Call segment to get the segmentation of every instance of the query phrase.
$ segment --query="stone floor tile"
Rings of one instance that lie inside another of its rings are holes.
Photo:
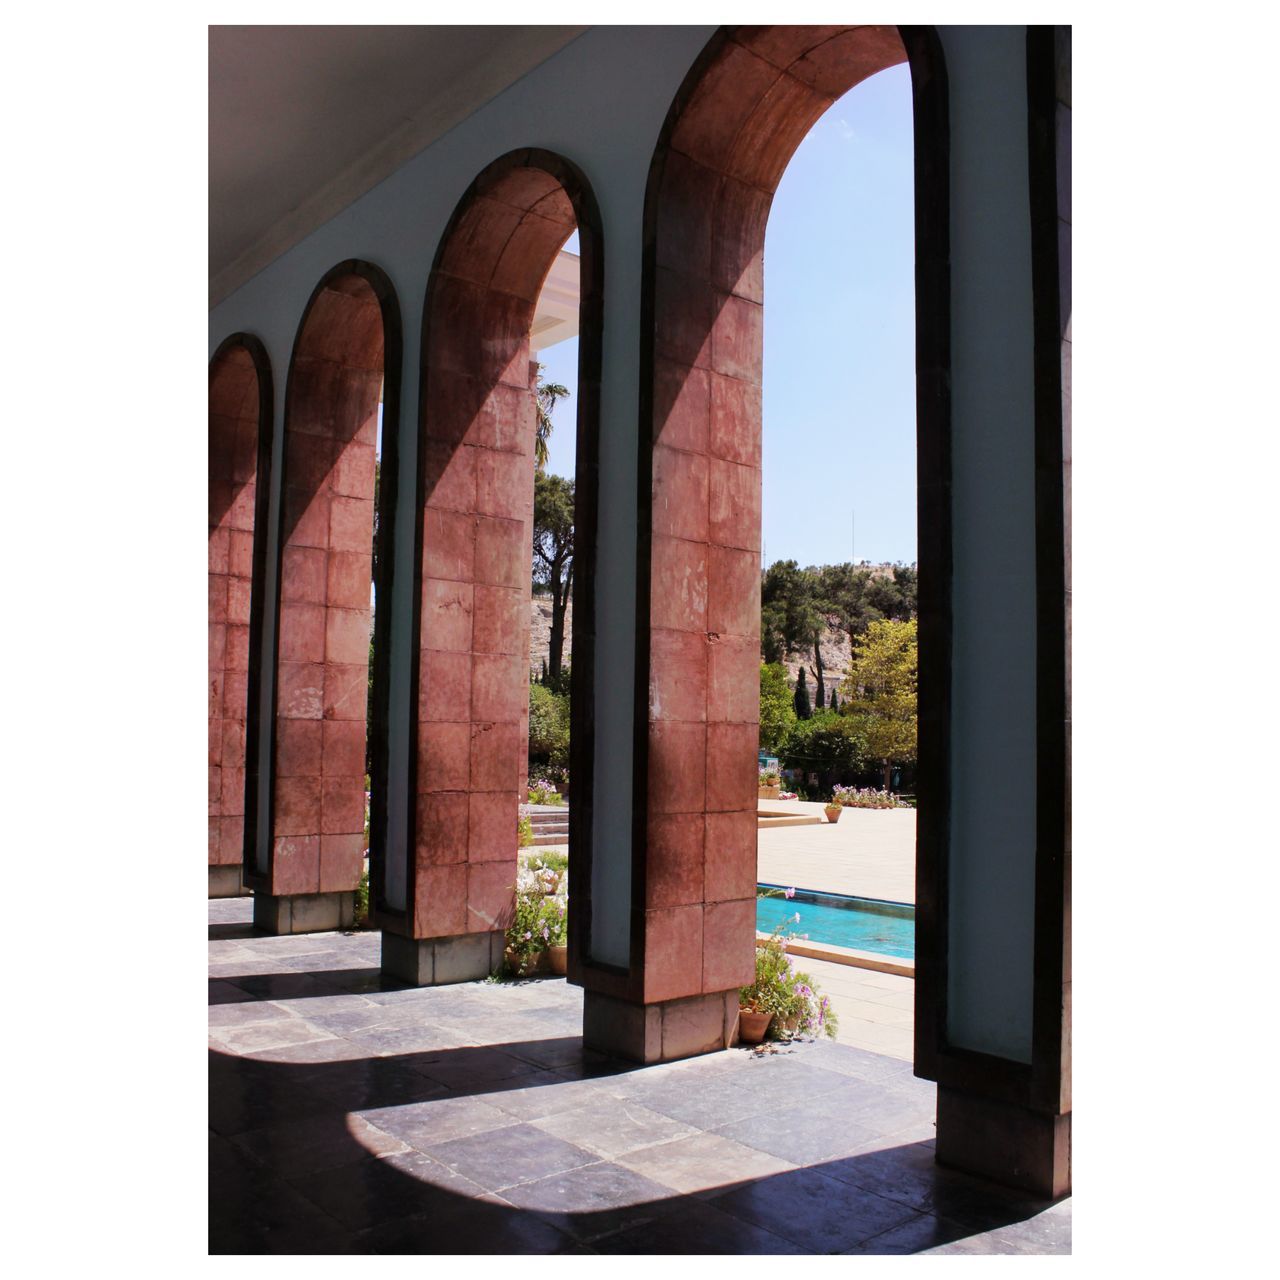
[[[760,1178],[794,1170],[794,1164],[716,1134],[699,1132],[692,1136],[658,1145],[636,1149],[618,1157],[616,1162],[685,1195],[713,1195],[745,1178]]]
[[[833,1102],[828,1105],[800,1105],[787,1108],[772,1108],[728,1124],[715,1126],[712,1132],[800,1165],[812,1164],[849,1153],[872,1137],[875,1131],[847,1118],[840,1103]]]
[[[539,1130],[568,1141],[604,1159],[612,1159],[640,1148],[695,1135],[698,1129],[651,1110],[632,1100],[602,1098],[592,1103],[532,1121]]]
[[[984,1236],[972,1228],[927,1214],[920,1214],[903,1223],[860,1243],[846,1252],[857,1255],[904,1255],[939,1252],[976,1253],[988,1254],[1017,1253],[1016,1249],[988,1241],[984,1246]]]
[[[291,1017],[251,1025],[217,1026],[209,1032],[209,1043],[212,1048],[228,1052],[242,1054],[329,1038],[329,1033],[322,1028],[316,1027],[301,1018]]]
[[[800,1168],[787,1172],[742,1183],[712,1198],[709,1202],[725,1212],[762,1226],[815,1253],[841,1253],[884,1231],[904,1223],[917,1215],[915,1209],[824,1176],[820,1168]]]
[[[412,1216],[441,1215],[453,1211],[459,1201],[480,1193],[483,1189],[450,1175],[449,1171],[419,1153],[361,1161],[290,1179],[290,1186],[352,1231]]]
[[[424,1101],[362,1110],[359,1114],[362,1119],[420,1151],[424,1151],[443,1143],[508,1126],[517,1122],[512,1116],[479,1098],[445,1093]]]
[[[232,1141],[260,1164],[287,1179],[378,1156],[408,1152],[408,1144],[373,1126],[359,1116],[348,1116],[335,1112],[237,1134]]]
[[[242,992],[242,1001],[210,1002],[207,1021],[210,1028],[241,1026],[272,1022],[297,1016],[293,1010],[272,1002],[258,1000]]]
[[[590,1106],[603,1098],[615,1101],[601,1082],[605,1077],[578,1079],[565,1078],[563,1072],[555,1071],[536,1077],[536,1083],[517,1088],[502,1088],[483,1096],[489,1105],[499,1108],[518,1120],[533,1121]]]
[[[594,1252],[557,1228],[544,1217],[487,1201],[457,1199],[439,1207],[433,1215],[402,1219],[356,1233],[354,1250],[382,1255],[486,1254],[497,1255],[557,1255]]]
[[[427,1077],[451,1089],[474,1092],[478,1088],[487,1089],[498,1082],[518,1081],[529,1084],[547,1070],[497,1048],[481,1045],[453,1049],[439,1056],[435,1062],[425,1065],[421,1069]]]
[[[674,1209],[641,1226],[615,1233],[593,1241],[590,1247],[603,1254],[678,1255],[769,1254],[804,1254],[810,1251],[768,1230],[723,1212],[711,1205],[694,1198],[684,1200]]]
[[[549,1177],[507,1188],[501,1198],[524,1210],[535,1212],[563,1231],[585,1242],[591,1242],[612,1233],[642,1226],[677,1208],[683,1202],[670,1189],[618,1164],[602,1161]]]
[[[545,1133],[528,1123],[519,1122],[497,1130],[461,1138],[431,1147],[432,1156],[488,1190],[498,1191],[595,1162],[597,1157],[581,1148]]]

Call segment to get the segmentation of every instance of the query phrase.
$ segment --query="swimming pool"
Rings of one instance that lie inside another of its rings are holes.
[[[779,923],[791,919],[790,929],[797,934],[807,934],[810,941],[831,944],[903,959],[914,960],[914,906],[798,889],[793,898],[769,897],[757,899],[757,930],[770,934]],[[762,884],[758,888],[774,890],[781,887]],[[801,920],[796,924],[793,918],[798,911]]]

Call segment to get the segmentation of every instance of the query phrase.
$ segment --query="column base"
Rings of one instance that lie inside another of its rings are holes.
[[[246,896],[251,892],[244,883],[242,864],[230,864],[232,865],[209,866],[208,898],[212,899]]]
[[[730,1048],[738,1034],[739,991],[734,990],[647,1004],[637,1004],[589,990],[584,992],[583,1031],[584,1046],[609,1055],[644,1064],[672,1061]]]
[[[424,939],[408,938],[383,930],[381,949],[381,969],[385,976],[417,986],[445,985],[485,979],[502,968],[506,933],[497,931]]]
[[[1056,1199],[1071,1194],[1071,1114],[1052,1115],[938,1086],[936,1156],[940,1164],[989,1179],[1045,1199]]]
[[[253,922],[255,928],[277,935],[299,934],[350,929],[354,926],[355,900],[354,890],[344,892],[282,896],[254,893]]]

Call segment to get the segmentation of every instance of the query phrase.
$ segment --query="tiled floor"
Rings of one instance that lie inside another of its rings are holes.
[[[413,990],[380,979],[377,934],[271,938],[252,932],[248,899],[210,902],[210,1251],[214,1253],[1069,1253],[1071,1202],[1035,1203],[934,1165],[932,1085],[912,1077],[909,1062],[827,1041],[761,1057],[741,1048],[678,1064],[639,1068],[584,1053],[580,1038],[581,992],[560,979]]]

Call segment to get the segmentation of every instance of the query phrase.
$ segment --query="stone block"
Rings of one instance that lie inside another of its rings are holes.
[[[282,935],[332,931],[351,927],[354,923],[354,892],[342,892],[275,896],[258,893],[254,895],[254,927],[276,935]]]
[[[937,1120],[936,1157],[939,1164],[992,1180],[1049,1200],[1071,1194],[1071,1114],[1054,1115],[981,1097],[940,1085],[937,1094]]]

